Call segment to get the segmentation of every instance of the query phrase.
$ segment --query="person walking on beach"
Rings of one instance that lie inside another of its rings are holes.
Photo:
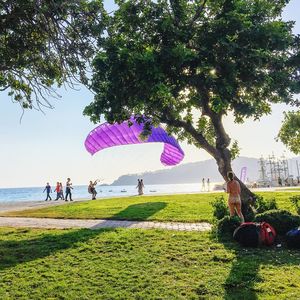
[[[144,194],[143,190],[144,188],[143,179],[138,179],[138,183],[136,187],[137,189],[138,187],[138,195],[143,195]]]
[[[46,190],[47,196],[45,200],[46,201],[48,201],[48,198],[50,202],[52,199],[50,195],[51,192],[52,194],[52,190],[50,184],[47,182],[46,186],[43,192],[43,194]]]
[[[72,197],[71,189],[73,189],[72,185],[71,180],[70,178],[67,178],[66,187],[66,192],[65,201],[68,201],[68,195],[71,202],[72,200],[73,202]]]
[[[203,178],[202,181],[202,186],[201,191],[205,191],[205,178]]]
[[[209,193],[210,189],[210,180],[208,177],[207,182],[207,190]]]
[[[60,184],[61,183],[57,182],[54,192],[56,192],[57,193],[55,201],[59,201],[58,200],[60,197],[61,193],[60,188],[61,190]]]
[[[234,216],[236,211],[237,214],[240,218],[243,223],[244,221],[244,217],[241,211],[241,197],[240,199],[241,190],[240,185],[238,181],[234,179],[234,175],[233,172],[228,172],[227,176],[229,180],[227,183],[227,188],[226,190],[229,195],[228,200],[228,204],[229,208],[230,216]]]
[[[56,187],[54,191],[55,193],[56,191],[57,195],[55,201],[59,200],[60,199],[64,200],[63,194],[63,190],[62,183],[57,182]]]
[[[96,200],[97,191],[96,191],[95,187],[97,184],[98,180],[93,181],[95,182],[91,181],[90,182],[90,183],[88,187],[88,191],[91,195],[92,193],[92,200]]]
[[[60,197],[63,201],[64,200],[63,187],[62,183],[60,181]]]

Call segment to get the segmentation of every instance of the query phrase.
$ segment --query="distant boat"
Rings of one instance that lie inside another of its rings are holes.
[[[121,192],[128,192],[124,189],[122,189]]]
[[[150,192],[151,192],[153,193],[158,191],[154,190],[150,190]]]
[[[111,190],[109,190],[109,192],[114,192]]]

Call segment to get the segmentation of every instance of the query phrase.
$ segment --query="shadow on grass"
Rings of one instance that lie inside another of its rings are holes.
[[[104,232],[113,231],[113,229],[105,228],[106,229],[96,230],[84,229],[68,231],[67,233],[54,233],[49,230],[49,234],[42,234],[41,237],[32,239],[12,240],[0,240],[0,271],[17,265],[26,262],[32,261],[40,258],[44,258],[55,253],[56,252],[74,247],[79,243],[86,242]],[[160,202],[150,202],[152,203],[130,205],[125,209],[114,216],[116,218],[121,218],[126,219],[129,215],[131,217],[133,210],[135,214],[140,214],[142,220],[146,219],[166,207],[166,203]],[[6,234],[25,234],[31,230],[29,229],[18,230],[20,231],[9,232]]]
[[[49,230],[49,234],[43,234],[41,237],[32,239],[12,240],[4,240],[0,241],[0,270],[13,267],[19,264],[41,258],[44,258],[55,253],[55,252],[70,248],[74,246],[78,243],[87,241],[93,238],[99,234],[99,231],[86,229],[82,229],[60,234],[53,234],[53,230]],[[28,229],[24,229],[26,230],[14,231],[13,234],[25,234],[31,230]],[[101,231],[102,232],[108,231],[113,229],[106,229]]]
[[[146,220],[153,215],[164,208],[168,205],[164,202],[146,202],[148,203],[144,203],[134,204],[129,206],[125,209],[115,214],[111,217],[108,219],[119,220],[133,220],[137,221]]]
[[[292,251],[284,248],[280,249],[276,249],[276,247],[264,248],[243,248],[229,237],[220,241],[224,245],[226,250],[234,252],[235,258],[232,263],[230,272],[224,284],[224,289],[225,293],[222,299],[232,300],[237,299],[254,300],[258,299],[259,289],[255,285],[263,280],[259,273],[260,268],[268,269],[268,266],[276,267],[287,266],[299,266],[300,262],[300,254],[296,251]],[[272,278],[268,278],[271,285],[272,283]],[[213,240],[217,240],[214,236]]]

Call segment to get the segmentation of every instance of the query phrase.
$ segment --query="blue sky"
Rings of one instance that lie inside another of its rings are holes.
[[[156,170],[164,168],[159,160],[163,145],[150,144],[146,145],[133,145],[106,149],[92,157],[84,148],[84,141],[87,135],[95,126],[82,113],[84,107],[92,101],[93,95],[83,87],[78,91],[60,89],[61,100],[51,99],[51,103],[56,107],[52,110],[45,110],[45,115],[36,111],[27,111],[20,124],[21,111],[17,104],[12,103],[5,93],[1,92],[0,129],[1,148],[0,163],[0,187],[42,186],[47,182],[65,181],[66,177],[71,177],[74,184],[87,184],[90,179],[102,178],[108,183],[124,174]],[[283,111],[287,109],[284,105],[275,105],[273,109],[273,114],[264,118],[259,122],[248,121],[242,125],[235,125],[230,115],[225,121],[226,128],[232,138],[239,141],[242,156],[258,157],[272,153],[279,156],[286,150],[284,146],[274,140],[281,123]],[[284,12],[284,20],[296,20],[295,33],[300,33],[300,0],[292,0]],[[211,157],[204,151],[182,143],[185,154],[184,163],[208,159]],[[112,1],[105,1],[109,10],[113,9]],[[286,151],[287,157],[293,157],[294,155]],[[201,178],[201,170],[199,170],[199,178]]]

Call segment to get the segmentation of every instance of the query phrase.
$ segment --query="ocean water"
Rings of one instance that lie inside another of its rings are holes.
[[[31,188],[6,188],[0,189],[0,202],[15,202],[38,201],[45,200],[46,196],[46,193],[43,193],[44,187],[33,187]],[[192,193],[201,192],[201,183],[197,184],[173,184],[151,185],[145,185],[144,193],[150,195],[161,194],[184,193]],[[125,196],[137,195],[137,191],[136,186],[97,186],[96,190],[98,191],[97,199],[104,198],[112,197]],[[87,190],[87,186],[73,186],[72,195],[74,199],[91,198],[91,196]],[[213,189],[216,183],[210,183],[210,191]],[[56,199],[56,192],[51,194],[52,199]]]

